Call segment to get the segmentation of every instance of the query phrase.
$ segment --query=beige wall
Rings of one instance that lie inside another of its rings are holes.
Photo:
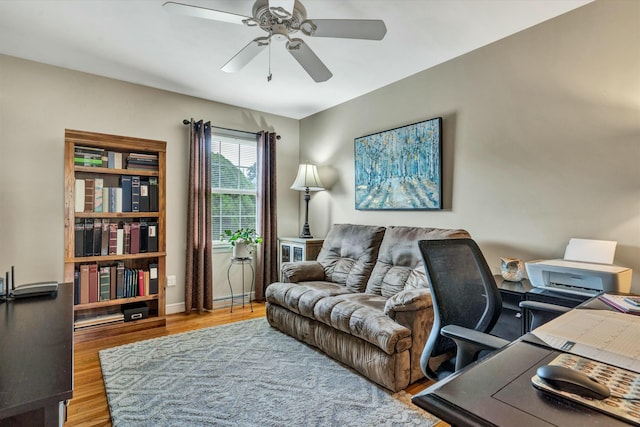
[[[640,45],[640,1],[601,0],[351,101],[301,120],[301,158],[318,163],[322,179],[334,185],[329,191],[312,195],[310,221],[314,235],[324,235],[331,223],[346,222],[466,228],[479,243],[493,271],[499,272],[499,256],[510,256],[531,259],[562,257],[569,238],[576,237],[618,241],[615,263],[634,268],[633,290],[640,293]],[[354,177],[353,138],[440,116],[444,117],[444,211],[357,211],[354,207]]]
[[[283,233],[297,233],[297,207],[299,194],[288,189],[295,176],[299,150],[299,121],[208,101],[0,55],[0,272],[3,276],[12,264],[16,266],[17,284],[45,280],[63,280],[63,157],[65,128],[163,140],[167,142],[167,274],[177,275],[177,286],[167,289],[167,303],[179,308],[184,301],[184,280],[187,170],[188,154],[188,129],[181,120],[190,118],[210,120],[217,126],[249,131],[272,129],[282,136],[277,149],[278,175],[283,177],[278,184],[279,226]],[[214,254],[215,297],[229,294],[226,278],[228,256],[227,252]]]

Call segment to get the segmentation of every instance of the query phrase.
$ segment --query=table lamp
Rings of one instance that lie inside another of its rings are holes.
[[[319,178],[316,165],[308,164],[300,164],[296,178],[294,182],[290,188],[294,190],[305,192],[304,201],[305,199],[305,221],[299,238],[313,238],[310,232],[308,221],[308,208],[310,197],[310,191],[322,191],[324,188]]]

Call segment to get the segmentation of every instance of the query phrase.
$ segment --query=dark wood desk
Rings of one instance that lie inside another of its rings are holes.
[[[454,426],[516,426],[520,427],[541,426],[620,426],[629,424],[605,414],[567,400],[555,397],[538,390],[531,385],[531,379],[538,367],[548,363],[560,353],[547,347],[533,335],[528,334],[503,349],[437,383],[415,396],[412,400],[415,404]],[[581,306],[588,309],[608,309],[607,305],[595,299]]]
[[[21,299],[0,304],[0,426],[59,426],[62,420],[61,403],[72,398],[73,367],[73,288],[71,284],[60,284],[56,297],[38,297]]]

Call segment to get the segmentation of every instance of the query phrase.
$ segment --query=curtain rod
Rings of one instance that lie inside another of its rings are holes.
[[[258,133],[256,132],[251,132],[226,128],[212,125],[212,128],[220,129],[226,131],[243,133],[253,135],[258,135]],[[183,119],[183,124],[186,125],[190,124],[191,120]],[[276,139],[279,140],[281,139],[281,135],[276,135]]]

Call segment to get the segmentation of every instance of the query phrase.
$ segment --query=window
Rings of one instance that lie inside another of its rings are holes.
[[[212,212],[211,225],[213,241],[219,241],[222,233],[227,229],[234,231],[240,228],[256,228],[257,190],[257,148],[255,136],[251,134],[233,136],[213,133],[212,138],[211,178],[212,182]]]

